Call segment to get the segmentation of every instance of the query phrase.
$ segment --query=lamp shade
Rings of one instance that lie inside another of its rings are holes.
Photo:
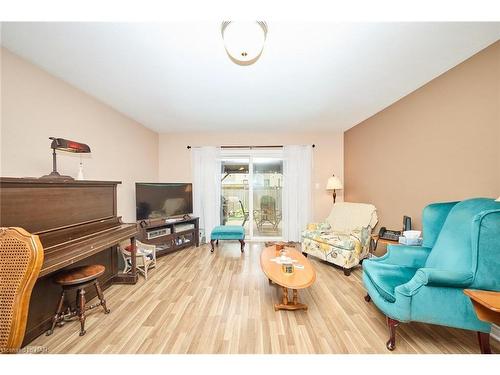
[[[343,187],[342,183],[338,177],[334,176],[331,177],[330,176],[327,182],[326,190],[343,189]]]
[[[69,152],[80,153],[90,153],[91,151],[89,146],[85,144],[61,138],[49,137],[52,141],[51,146],[52,149],[57,150]]]

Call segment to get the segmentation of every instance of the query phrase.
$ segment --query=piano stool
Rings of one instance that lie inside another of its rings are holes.
[[[55,276],[54,281],[62,287],[62,293],[54,316],[52,320],[52,325],[46,334],[48,336],[52,334],[55,327],[64,325],[64,322],[76,316],[77,316],[81,324],[80,337],[86,333],[85,327],[86,311],[90,310],[98,306],[102,306],[106,315],[111,311],[107,308],[105,298],[97,278],[105,273],[105,267],[102,265],[88,265],[74,268],[60,273]],[[100,302],[86,307],[85,292],[85,288],[94,285]],[[66,292],[77,288],[76,299],[76,308],[72,310],[69,306],[64,312],[65,298]]]

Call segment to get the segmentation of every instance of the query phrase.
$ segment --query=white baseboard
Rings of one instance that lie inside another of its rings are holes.
[[[492,327],[491,333],[491,337],[495,339],[495,340],[500,342],[500,326],[493,324]]]

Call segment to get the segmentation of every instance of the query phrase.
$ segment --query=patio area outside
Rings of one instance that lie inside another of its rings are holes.
[[[226,225],[241,225],[245,228],[245,232],[249,237],[250,233],[250,225],[253,225],[253,237],[281,237],[282,233],[282,174],[271,171],[264,173],[254,173],[253,194],[253,215],[250,214],[250,198],[249,175],[246,169],[240,171],[236,169],[239,173],[234,172],[234,168],[229,167],[225,168],[227,172],[222,181],[222,223]],[[250,221],[252,216],[254,217],[251,223]]]

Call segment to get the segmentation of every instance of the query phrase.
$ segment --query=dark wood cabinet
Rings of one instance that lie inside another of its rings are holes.
[[[138,240],[144,243],[157,245],[157,256],[161,256],[176,251],[193,246],[199,247],[199,217],[191,217],[189,218],[181,219],[171,222],[164,219],[146,220],[138,221],[137,225],[138,231]],[[183,229],[183,228],[192,227],[184,230]]]

